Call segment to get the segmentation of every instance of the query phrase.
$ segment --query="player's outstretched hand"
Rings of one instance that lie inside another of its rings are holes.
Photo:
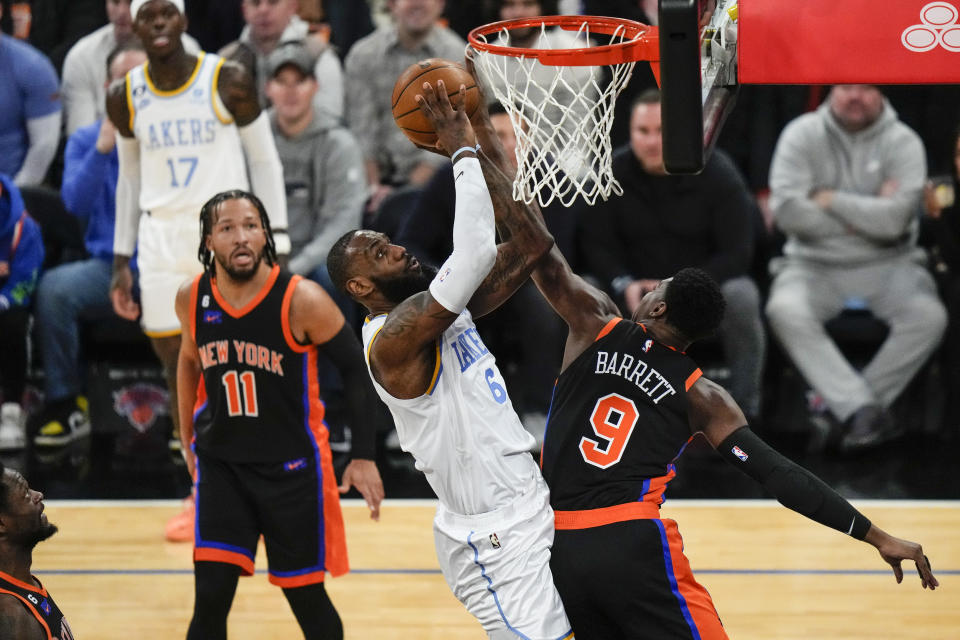
[[[476,147],[476,140],[475,135],[464,110],[454,108],[449,99],[445,85],[441,79],[436,82],[436,90],[430,83],[424,82],[422,88],[422,93],[415,98],[421,110],[433,126],[438,138],[437,146],[447,155],[451,155],[458,149],[464,147]],[[460,105],[466,104],[466,87],[462,84],[459,89],[460,95]]]
[[[371,519],[379,521],[380,505],[385,495],[381,478],[378,470],[373,460],[353,459],[348,465],[343,474],[339,489],[340,493],[347,493],[353,485],[364,498],[371,513]]]
[[[913,560],[922,583],[922,587],[933,590],[940,584],[934,576],[929,561],[920,544],[894,537],[872,525],[865,540],[876,547],[884,561],[891,565],[898,584],[903,581],[903,571],[901,565],[902,560]]]

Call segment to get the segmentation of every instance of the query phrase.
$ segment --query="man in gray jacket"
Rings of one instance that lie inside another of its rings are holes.
[[[289,270],[319,282],[335,299],[340,295],[329,282],[325,265],[328,250],[341,235],[361,225],[362,210],[366,196],[366,184],[362,154],[352,134],[314,102],[314,98],[320,88],[315,73],[315,61],[310,51],[300,43],[287,43],[275,50],[267,60],[268,76],[266,91],[273,105],[268,113],[284,173],[288,210],[288,231],[291,242]]]
[[[848,451],[879,444],[897,433],[887,410],[938,345],[946,324],[946,312],[937,295],[934,280],[924,266],[925,254],[916,244],[917,214],[926,173],[924,148],[919,136],[898,120],[896,112],[875,86],[838,84],[817,111],[803,115],[788,124],[777,143],[770,172],[771,202],[775,223],[787,236],[783,257],[770,264],[774,278],[766,310],[773,331],[810,386],[819,394],[844,429],[840,447]],[[846,308],[865,307],[890,327],[886,341],[862,372],[853,368],[825,332],[824,323]]]

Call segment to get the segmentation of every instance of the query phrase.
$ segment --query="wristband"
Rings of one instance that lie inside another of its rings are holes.
[[[455,163],[459,155],[464,152],[478,152],[481,146],[477,143],[476,147],[465,146],[458,149],[451,155],[451,162]]]

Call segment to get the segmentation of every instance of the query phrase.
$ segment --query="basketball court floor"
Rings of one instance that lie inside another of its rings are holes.
[[[808,521],[770,501],[731,501],[667,500],[662,514],[678,521],[686,553],[700,582],[709,590],[730,637],[742,640],[798,639],[948,639],[960,637],[960,613],[956,592],[960,585],[960,550],[956,533],[960,526],[960,501],[864,501],[855,503],[878,525],[902,537],[921,541],[942,586],[933,592],[921,589],[913,564],[904,567],[904,582],[899,585],[873,548]],[[33,568],[67,616],[77,638],[159,640],[184,637],[192,607],[191,545],[164,543],[162,524],[179,509],[177,502],[96,502],[48,501],[46,514],[62,531],[36,549]],[[384,504],[380,523],[369,521],[364,504],[352,500],[344,506],[352,573],[327,582],[327,587],[344,621],[346,639],[481,639],[487,636],[447,589],[434,557],[431,523],[435,504],[428,500],[392,500]],[[241,580],[230,619],[229,634],[233,640],[296,638],[300,634],[280,590],[268,584],[262,552],[257,560],[258,574]]]

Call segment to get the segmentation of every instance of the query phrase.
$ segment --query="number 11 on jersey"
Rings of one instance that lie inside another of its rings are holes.
[[[258,417],[258,405],[254,372],[246,371],[238,375],[238,371],[232,370],[223,374],[222,382],[226,390],[226,395],[228,415],[232,417],[243,415],[250,417]]]

